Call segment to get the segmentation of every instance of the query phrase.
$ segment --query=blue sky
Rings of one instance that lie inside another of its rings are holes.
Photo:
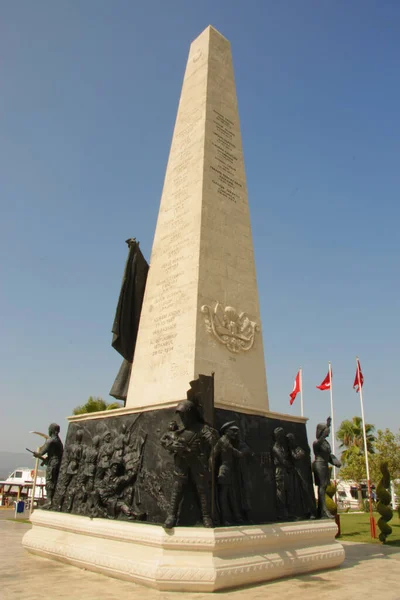
[[[400,3],[393,1],[332,1],[206,0],[86,1],[64,2],[22,0],[1,5],[0,173],[1,329],[0,364],[1,450],[21,451],[32,442],[29,429],[45,430],[50,421],[59,421],[65,435],[67,415],[90,395],[107,396],[121,360],[111,346],[111,330],[126,254],[125,238],[136,236],[149,259],[180,89],[190,43],[209,23],[231,40],[240,113],[258,279],[271,410],[299,414],[299,401],[290,409],[288,399],[298,367],[303,366],[305,412],[310,418],[310,437],[314,435],[315,424],[329,414],[329,393],[315,390],[325,376],[329,359],[333,366],[336,422],[360,413],[358,396],[352,389],[357,353],[365,376],[364,396],[367,421],[382,427],[399,428],[399,296],[400,80],[398,76]]]

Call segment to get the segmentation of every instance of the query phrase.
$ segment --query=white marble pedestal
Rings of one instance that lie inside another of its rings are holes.
[[[161,590],[210,592],[338,566],[343,562],[345,556],[343,547],[335,538],[337,530],[336,523],[329,521],[306,521],[265,525],[237,526],[212,529],[180,527],[167,531],[160,526],[149,524],[107,520],[39,510],[34,510],[31,520],[34,527],[24,535],[23,545],[30,552],[114,577],[135,582]]]

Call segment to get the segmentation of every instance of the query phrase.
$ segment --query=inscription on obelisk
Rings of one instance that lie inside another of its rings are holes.
[[[192,43],[187,64],[163,189],[127,402],[128,407],[171,403],[184,398],[189,381],[201,374],[215,373],[215,405],[262,413],[268,411],[268,402],[255,268],[238,111],[230,46],[229,42],[211,26]]]

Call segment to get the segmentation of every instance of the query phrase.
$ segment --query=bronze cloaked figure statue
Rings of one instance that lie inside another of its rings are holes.
[[[42,507],[43,509],[47,509],[51,508],[56,487],[63,453],[63,445],[59,436],[60,430],[60,426],[53,422],[48,429],[49,437],[43,446],[38,451],[33,453],[36,458],[42,459],[42,464],[46,465],[46,486],[47,502]]]
[[[211,468],[213,475],[216,474],[217,482],[217,498],[221,524],[227,526],[234,524],[243,524],[247,518],[248,507],[244,495],[244,485],[240,463],[243,458],[252,453],[249,447],[244,444],[241,450],[240,439],[240,431],[235,421],[224,423],[220,430],[221,437],[214,446],[211,457]]]
[[[294,519],[296,511],[294,493],[294,484],[295,472],[284,429],[281,426],[274,429],[275,442],[272,450],[272,454],[275,471],[276,492],[277,506],[277,514],[278,520]]]
[[[327,439],[330,434],[330,429],[331,419],[329,416],[326,423],[321,423],[317,425],[316,432],[316,439],[313,444],[313,450],[315,455],[315,459],[312,466],[315,483],[318,488],[318,495],[317,518],[336,518],[330,512],[327,507],[325,498],[326,490],[330,480],[329,473],[329,464],[340,468],[342,463],[332,454],[330,445]]]
[[[163,434],[161,444],[174,455],[174,478],[170,503],[170,509],[164,527],[168,529],[175,527],[178,519],[179,508],[184,495],[185,488],[189,480],[194,483],[197,493],[201,509],[203,523],[204,527],[213,527],[213,522],[211,516],[211,501],[209,467],[209,460],[212,449],[218,438],[217,432],[204,422],[199,412],[197,404],[191,400],[184,400],[178,404],[176,411],[180,418],[183,427],[176,429],[174,422],[170,424],[168,435]]]
[[[293,433],[288,433],[286,437],[290,454],[291,455],[294,467],[294,497],[296,501],[296,517],[315,519],[315,501],[308,484],[304,477],[301,468],[301,463],[306,459],[306,452],[297,444],[295,436]]]

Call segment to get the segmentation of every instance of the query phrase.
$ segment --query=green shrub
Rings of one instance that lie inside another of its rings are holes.
[[[337,489],[337,485],[330,479],[329,485],[327,486],[325,499],[327,508],[332,515],[336,516],[338,511],[337,505],[333,499],[336,493]],[[329,467],[329,477],[331,478],[332,467]]]
[[[382,517],[378,520],[378,526],[381,531],[379,535],[379,540],[383,543],[385,543],[387,536],[392,533],[392,529],[387,523],[393,518],[393,512],[390,506],[391,500],[391,495],[389,491],[390,487],[390,475],[388,469],[388,462],[382,462],[380,466],[380,470],[382,474],[382,477],[376,489],[378,499],[377,510]]]

